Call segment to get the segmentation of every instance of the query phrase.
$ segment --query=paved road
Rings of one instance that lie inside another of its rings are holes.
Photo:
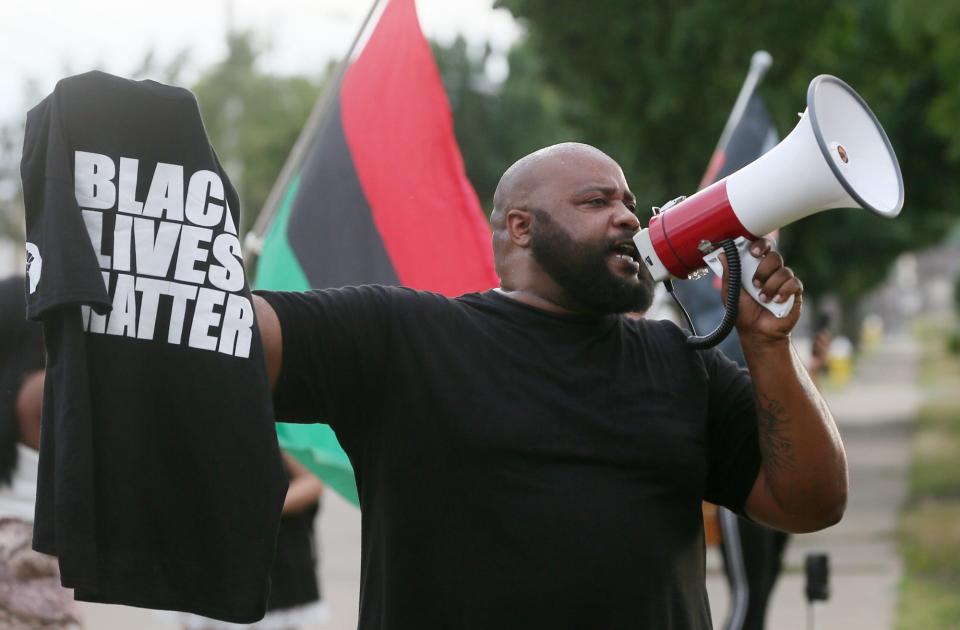
[[[908,338],[891,338],[859,362],[853,381],[842,391],[828,393],[828,401],[838,422],[850,461],[851,491],[847,513],[840,524],[823,532],[795,537],[788,551],[786,572],[773,596],[768,627],[780,630],[806,629],[807,608],[803,593],[804,583],[802,569],[805,553],[823,550],[831,555],[833,599],[817,608],[817,630],[883,630],[891,628],[901,567],[894,545],[893,534],[899,509],[905,497],[911,425],[920,401],[916,385],[917,348]],[[303,630],[353,630],[356,626],[359,574],[360,522],[358,510],[332,494],[326,498],[319,524],[323,561],[323,587],[331,615],[327,624]],[[84,605],[87,627],[99,630],[169,630],[173,627],[149,611],[116,606]],[[719,569],[719,558],[713,549],[708,555],[708,584],[716,625],[720,627],[726,607],[726,587]]]

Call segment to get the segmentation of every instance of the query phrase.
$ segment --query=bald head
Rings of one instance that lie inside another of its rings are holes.
[[[499,182],[494,195],[494,208],[491,220],[494,230],[501,229],[507,211],[512,208],[526,209],[533,208],[542,208],[543,204],[539,202],[538,193],[545,188],[553,186],[557,178],[562,176],[566,170],[578,170],[585,161],[603,161],[619,169],[615,161],[597,148],[583,143],[568,142],[549,146],[522,157],[505,171]]]

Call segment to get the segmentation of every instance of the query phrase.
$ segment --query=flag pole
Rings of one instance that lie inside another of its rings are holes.
[[[252,229],[244,237],[244,261],[247,266],[262,252],[265,236],[278,210],[285,192],[302,163],[311,141],[328,114],[338,92],[339,86],[356,48],[361,38],[382,0],[373,0],[372,4],[344,56],[341,60],[332,78],[328,82],[310,114],[271,190]]]
[[[730,138],[743,116],[750,100],[767,71],[772,64],[773,59],[769,52],[762,50],[758,50],[752,55],[749,70],[729,116],[724,127],[699,187],[702,188],[713,182],[720,165],[717,161],[722,157]]]

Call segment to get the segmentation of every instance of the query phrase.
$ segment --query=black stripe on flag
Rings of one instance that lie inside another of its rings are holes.
[[[299,187],[291,210],[287,234],[288,241],[312,287],[321,288],[373,283],[399,285],[398,278],[373,219],[370,207],[358,178],[342,127],[339,96],[317,135],[300,172]]]

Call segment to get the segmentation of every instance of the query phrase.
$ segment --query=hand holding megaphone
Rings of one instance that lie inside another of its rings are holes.
[[[753,247],[759,241],[750,241],[742,237],[733,240],[740,259],[742,288],[757,302],[778,318],[784,318],[792,309],[795,301],[792,295],[783,301],[776,301],[764,293],[763,288],[755,285],[754,278],[761,261],[753,255]],[[724,269],[720,257],[723,253],[723,249],[717,249],[703,258],[708,268],[719,277],[724,278]]]
[[[752,255],[739,256],[738,251],[759,237],[809,215],[832,208],[863,208],[888,219],[898,216],[904,203],[903,181],[896,155],[879,121],[860,96],[839,78],[821,74],[809,84],[806,110],[792,132],[774,148],[750,164],[688,198],[681,199],[659,211],[633,239],[643,261],[656,281],[691,277],[707,266],[715,266],[714,258],[722,247],[744,288],[756,298],[760,295],[753,286]],[[727,300],[728,315],[722,325],[729,331],[733,324],[729,309],[736,309],[736,300]],[[726,333],[718,338],[700,338],[691,343],[698,347],[716,344]],[[777,315],[787,304],[759,302]]]
[[[769,238],[761,238],[751,242],[740,239],[743,243],[738,249],[742,267],[740,276],[743,292],[737,292],[739,311],[736,316],[742,342],[746,340],[746,335],[763,337],[767,340],[784,338],[788,336],[799,318],[803,287],[802,282],[785,263],[783,258],[775,248],[775,242]],[[731,299],[729,274],[724,273],[727,264],[722,251],[718,249],[710,266],[716,265],[715,273],[723,280],[721,292]],[[753,279],[747,284],[743,279],[749,277]],[[741,296],[744,291],[749,297]]]

